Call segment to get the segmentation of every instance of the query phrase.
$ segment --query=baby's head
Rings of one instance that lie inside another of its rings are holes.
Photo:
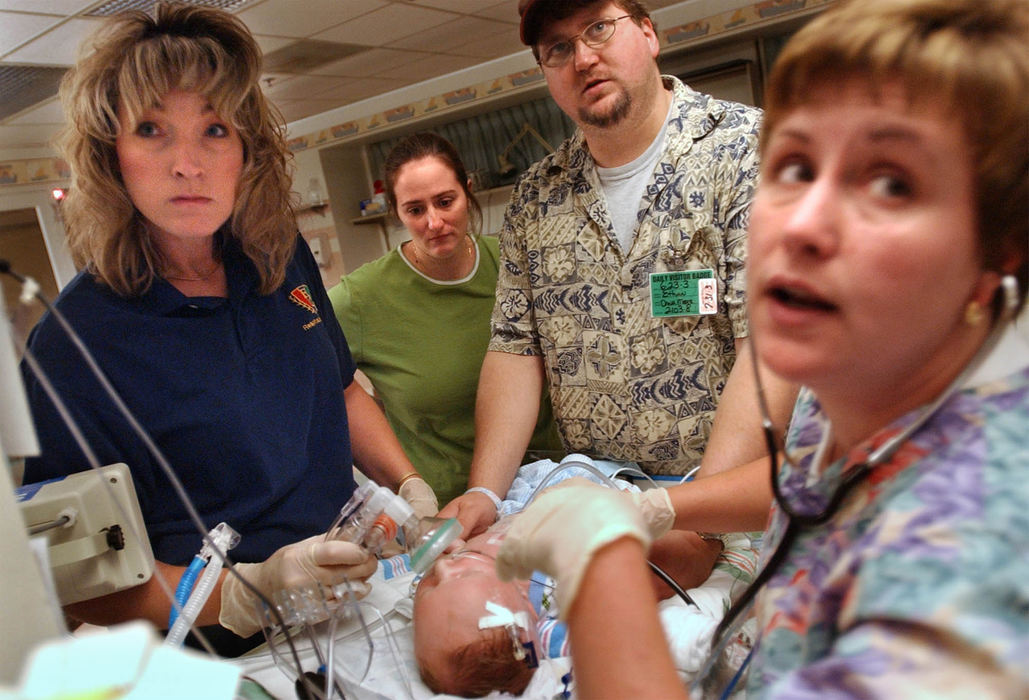
[[[440,558],[419,582],[414,598],[414,651],[423,680],[435,692],[476,698],[497,689],[520,695],[530,681],[535,669],[529,662],[535,654],[530,651],[527,659],[521,643],[531,641],[535,650],[539,648],[536,630],[536,614],[528,598],[526,582],[501,582],[496,575],[494,560],[501,537],[488,532],[469,540],[459,551]]]

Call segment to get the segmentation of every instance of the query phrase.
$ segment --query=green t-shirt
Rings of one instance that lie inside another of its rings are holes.
[[[488,343],[498,268],[498,246],[495,237],[478,237],[478,262],[466,279],[443,282],[429,279],[412,268],[397,249],[343,277],[328,293],[356,363],[372,382],[386,415],[409,459],[433,488],[442,505],[466,490],[474,441],[474,407],[479,374]],[[530,450],[562,450],[553,420],[548,396],[544,398]]]

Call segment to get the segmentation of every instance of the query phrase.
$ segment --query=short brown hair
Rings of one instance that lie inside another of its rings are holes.
[[[109,19],[83,48],[86,53],[65,76],[59,89],[67,120],[58,144],[72,171],[72,183],[62,207],[69,247],[76,264],[87,267],[98,279],[125,297],[144,293],[163,266],[161,254],[149,239],[142,215],[135,208],[121,177],[115,142],[120,126],[117,116],[120,101],[133,121],[175,88],[199,92],[209,99],[216,113],[233,124],[242,139],[244,162],[230,223],[220,235],[234,237],[259,271],[262,293],[269,293],[283,283],[286,266],[293,255],[297,233],[284,122],[260,90],[261,51],[247,28],[237,17],[219,10],[197,6],[161,4],[154,18],[141,11],[123,12]]]
[[[420,672],[424,682],[433,692],[457,695],[463,697],[482,697],[496,690],[504,691],[519,696],[529,684],[535,671],[522,660],[516,659],[513,652],[512,639],[504,628],[492,628],[483,631],[476,641],[453,650],[446,660],[455,673],[451,683],[444,683],[421,664]]]
[[[788,112],[803,103],[811,89],[855,76],[869,83],[874,92],[887,83],[898,81],[904,86],[909,100],[922,100],[948,109],[961,121],[971,150],[980,248],[985,268],[999,271],[1020,259],[1015,272],[1021,287],[1021,305],[1025,302],[1029,276],[1029,51],[1025,46],[1029,30],[1029,4],[1023,0],[845,0],[812,20],[790,40],[774,66],[767,88],[763,132],[764,141]]]

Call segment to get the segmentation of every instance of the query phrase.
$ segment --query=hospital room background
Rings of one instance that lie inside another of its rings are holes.
[[[326,286],[404,242],[407,234],[386,213],[380,183],[384,156],[402,137],[418,131],[434,130],[455,143],[483,208],[482,234],[497,234],[516,176],[571,135],[573,126],[548,96],[542,74],[530,51],[518,42],[518,0],[191,0],[191,4],[216,6],[237,14],[256,36],[265,55],[262,85],[286,118],[295,168],[293,186],[301,201],[297,222],[318,263]],[[49,143],[64,119],[56,96],[59,78],[74,61],[78,44],[106,14],[123,9],[150,9],[153,0],[0,0],[0,255],[14,270],[37,281],[43,295],[52,300],[77,272],[64,244],[60,201],[69,184],[68,168]],[[43,307],[19,303],[23,288],[10,277],[0,275],[5,309],[0,336],[0,472],[0,557],[4,562],[0,590],[0,688],[17,684],[35,648],[62,636],[62,622],[55,613],[57,596],[34,562],[22,512],[12,494],[21,477],[19,455],[29,450],[31,427],[18,407],[17,343],[40,317]],[[700,91],[760,107],[763,80],[781,45],[796,29],[835,0],[647,0],[661,40],[660,67]],[[377,660],[394,662],[404,654],[391,639],[376,646]],[[386,591],[376,603],[393,606],[396,591]]]

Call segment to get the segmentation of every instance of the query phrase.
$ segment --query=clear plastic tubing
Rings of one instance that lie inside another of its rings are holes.
[[[327,530],[325,537],[326,541],[335,539],[339,539],[339,528],[357,512],[366,501],[379,487],[374,483],[369,480],[357,488]]]
[[[363,543],[366,548],[374,554],[379,554],[385,544],[396,538],[403,528],[412,526],[418,519],[412,507],[400,495],[394,495],[383,511],[375,520],[365,537]]]
[[[200,556],[209,560],[200,577],[199,581],[165,639],[165,644],[172,646],[180,646],[212,592],[218,580],[224,564],[222,554],[235,547],[241,536],[223,521],[210,531],[209,538],[214,545],[212,549],[205,540]]]
[[[332,538],[354,543],[361,544],[377,518],[382,514],[388,503],[396,496],[390,489],[376,485],[375,490],[359,508],[337,528],[338,532]]]

